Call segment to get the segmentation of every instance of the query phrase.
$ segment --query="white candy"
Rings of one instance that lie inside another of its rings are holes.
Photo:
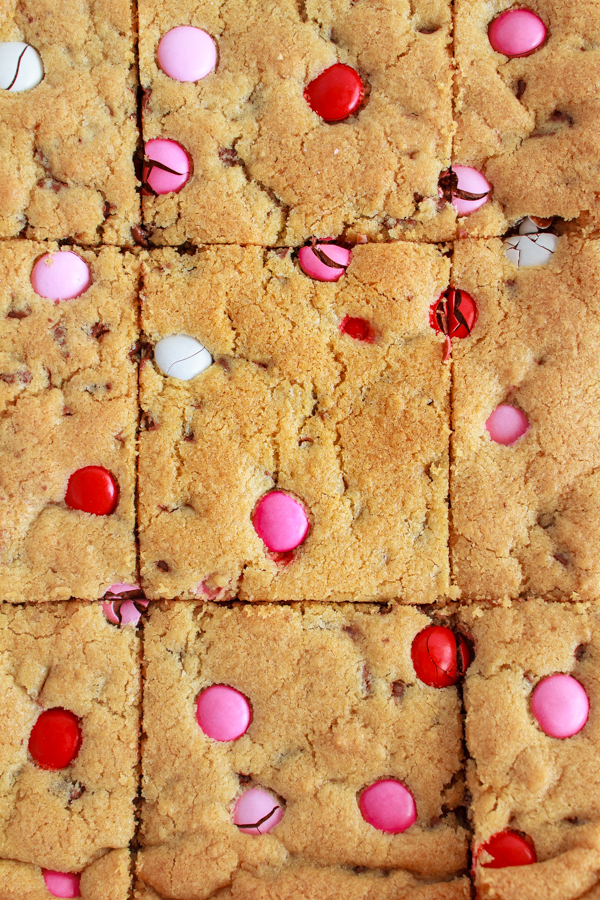
[[[519,226],[519,235],[508,238],[505,242],[505,254],[507,259],[519,267],[528,267],[546,264],[551,258],[556,248],[558,240],[557,235],[547,232],[540,231],[533,221],[527,216]]]
[[[155,362],[164,374],[182,380],[187,381],[192,379],[210,366],[213,360],[209,352],[201,343],[191,336],[179,334],[164,338],[156,344],[154,352]]]
[[[13,92],[20,92],[30,90],[39,84],[44,76],[43,64],[39,54],[32,46],[21,42],[5,42],[0,44],[0,88]]]

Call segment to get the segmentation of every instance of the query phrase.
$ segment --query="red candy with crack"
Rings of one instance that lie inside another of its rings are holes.
[[[536,863],[537,859],[535,848],[532,842],[514,831],[507,830],[493,835],[486,843],[477,848],[474,854],[474,863],[477,864],[479,856],[484,852],[490,856],[490,860],[479,863],[482,868],[488,868],[497,869],[512,866],[521,866]]]
[[[115,511],[118,500],[118,488],[116,480],[110,472],[100,466],[88,466],[77,470],[70,476],[65,497],[65,503],[70,509],[79,510],[96,515],[108,515]]]
[[[450,338],[465,338],[470,335],[478,317],[477,304],[471,295],[464,291],[450,287],[430,306],[429,324],[437,333],[441,333]]]
[[[33,727],[29,740],[28,748],[30,754],[39,767],[48,770],[59,770],[67,767],[78,755],[81,745],[82,737],[78,718],[71,711],[59,708],[42,711]]]
[[[354,113],[361,104],[364,97],[364,86],[362,80],[357,72],[349,66],[341,63],[337,63],[324,71],[316,78],[308,84],[304,92],[304,96],[311,109],[326,122],[335,122],[344,120]]]
[[[411,650],[412,661],[418,678],[427,685],[438,688],[448,687],[457,683],[464,675],[471,661],[471,651],[465,638],[461,635],[457,635],[449,628],[441,626],[429,626],[418,634],[414,639]]]

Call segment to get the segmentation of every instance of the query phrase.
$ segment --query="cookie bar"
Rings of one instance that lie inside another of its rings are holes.
[[[437,248],[402,243],[357,247],[348,265],[333,270],[314,257],[303,262],[336,273],[337,282],[323,283],[305,274],[294,254],[257,248],[210,247],[188,256],[171,250],[154,251],[143,265],[142,324],[154,354],[141,370],[142,426],[139,465],[139,510],[142,583],[148,597],[349,600],[401,598],[410,603],[430,602],[448,590],[447,526],[448,366],[442,365],[442,338],[429,325],[430,306],[447,286],[450,262]],[[334,255],[332,244],[316,252]]]
[[[144,90],[143,124],[147,163],[143,192],[144,219],[156,245],[216,243],[299,246],[309,238],[344,234],[382,239],[429,234],[435,241],[453,236],[452,209],[438,210],[438,177],[449,165],[453,128],[451,103],[450,8],[446,0],[417,0],[410,9],[402,0],[386,0],[384,4],[280,1],[276,5],[223,0],[183,5],[173,0],[139,2],[141,79]],[[340,95],[349,98],[347,105],[338,103]]]
[[[134,833],[134,801],[137,795],[138,707],[140,698],[139,639],[132,627],[120,629],[107,622],[100,604],[76,603],[15,607],[4,604],[0,610],[0,631],[2,699],[1,713],[4,724],[0,738],[3,778],[0,790],[0,855],[4,868],[12,868],[17,885],[23,880],[39,887],[39,868],[62,873],[81,873],[82,886],[95,880],[93,872],[100,869],[117,885],[122,884],[123,855],[115,857],[107,851],[127,848]],[[36,869],[18,867],[15,862],[28,863]]]
[[[418,679],[410,657],[413,638],[432,623],[428,617],[409,607],[388,608],[343,606],[216,605],[177,601],[153,606],[145,630],[145,669],[142,821],[137,869],[141,897],[208,898],[229,887],[231,897],[296,897],[417,898],[469,897],[466,879],[455,878],[466,868],[466,835],[455,813],[462,802],[461,721],[457,687],[429,687]],[[381,824],[373,787],[391,783],[400,795],[400,822]]]
[[[97,252],[58,250],[55,244],[37,244],[25,240],[0,243],[0,561],[1,599],[13,602],[63,600],[73,597],[98,598],[115,582],[136,580],[136,552],[134,536],[135,434],[137,423],[137,367],[133,359],[137,336],[137,284],[140,263],[132,256],[107,247]],[[57,295],[72,299],[53,300]]]
[[[456,242],[454,255],[452,283],[475,299],[480,314],[469,338],[453,342],[453,450],[451,551],[453,578],[465,597],[504,598],[529,592],[550,598],[575,597],[592,600],[600,595],[600,572],[596,549],[600,540],[598,513],[600,506],[600,450],[597,437],[600,430],[600,381],[597,358],[600,341],[600,243],[562,236],[545,264],[525,267],[514,264],[514,247],[497,240]]]
[[[581,897],[594,898],[600,894],[600,769],[598,765],[600,689],[598,662],[600,655],[600,615],[596,605],[545,602],[535,599],[503,608],[485,608],[478,604],[460,612],[463,623],[475,642],[475,657],[465,678],[466,729],[467,747],[470,758],[467,783],[472,794],[472,818],[476,883],[480,897],[501,899],[555,897],[564,900]],[[497,848],[503,839],[503,857],[498,861]],[[494,861],[502,863],[498,868],[489,865]]]
[[[130,854],[126,849],[109,851],[92,863],[79,875],[72,875],[51,870],[46,870],[30,864],[0,859],[0,881],[3,900],[50,900],[57,896],[61,897],[76,896],[84,900],[129,900],[131,887]]]
[[[137,143],[133,9],[128,0],[94,3],[69,0],[57,4],[50,0],[25,0],[18,4],[6,4],[0,16],[0,89],[0,118],[3,124],[0,140],[0,237],[5,238],[23,234],[36,240],[72,239],[81,244],[133,244],[131,228],[140,222],[140,212],[133,158]]]
[[[456,131],[452,161],[483,172],[493,188],[490,202],[459,220],[460,233],[483,237],[502,234],[522,216],[559,217],[577,221],[577,228],[584,233],[598,227],[597,197],[600,189],[600,81],[600,25],[595,4],[566,4],[551,0],[533,0],[526,9],[510,8],[509,2],[490,4],[482,0],[457,0],[455,18],[455,54],[457,65]]]

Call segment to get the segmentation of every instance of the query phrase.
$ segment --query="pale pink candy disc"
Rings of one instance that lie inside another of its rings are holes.
[[[546,38],[547,30],[541,19],[528,9],[509,9],[493,20],[488,29],[488,35],[490,43],[494,50],[509,57],[522,57],[531,54],[543,44]]]
[[[188,181],[190,173],[190,163],[188,155],[181,145],[170,139],[157,138],[149,141],[145,144],[145,157],[143,169],[143,176],[142,193],[162,195],[180,191]]]
[[[199,727],[209,737],[217,741],[225,742],[235,740],[242,736],[248,729],[251,719],[251,709],[248,700],[242,693],[227,685],[219,684],[205,689],[198,697],[196,707],[196,716]]]
[[[42,874],[48,891],[54,896],[60,898],[76,898],[80,897],[80,876],[75,874],[67,873],[63,873],[46,869],[42,869]]]
[[[589,701],[585,690],[578,680],[571,676],[563,674],[555,674],[544,679],[537,685],[533,693],[531,704],[533,713],[544,733],[552,737],[564,739],[573,736],[582,730],[587,721],[589,713]]]
[[[110,600],[102,602],[103,611],[107,619],[113,624],[127,625],[130,624],[137,626],[141,618],[141,614],[138,608],[140,606],[146,609],[149,603],[147,599],[139,598],[134,601],[130,599],[121,602],[119,609],[119,616],[117,616],[114,605],[116,601]],[[133,591],[140,592],[140,585],[125,583],[117,583],[110,586],[106,593],[109,594],[123,594]]]
[[[181,82],[196,82],[204,78],[215,68],[217,60],[217,52],[214,40],[208,33],[196,27],[183,25],[174,28],[167,32],[160,41],[157,54],[160,67],[170,77]]]
[[[266,790],[259,788],[251,788],[242,794],[235,804],[233,815],[233,821],[243,833],[255,835],[267,833],[280,822],[283,817],[284,811],[278,800]]]
[[[502,404],[496,408],[488,418],[485,424],[485,427],[489,434],[492,441],[504,445],[512,445],[529,430],[529,422],[524,412],[519,409],[507,404]]]
[[[274,491],[265,495],[259,502],[254,512],[252,519],[255,530],[270,551],[279,552],[287,552],[299,546],[305,539],[309,529],[308,518],[301,504],[292,497],[280,491]]]
[[[352,256],[351,251],[343,247],[333,244],[316,244],[315,248],[308,246],[302,247],[299,252],[299,262],[302,269],[308,276],[316,280],[327,282],[337,281],[345,272],[346,268],[350,263]],[[318,257],[317,253],[336,265],[329,265]]]
[[[400,782],[393,779],[386,779],[374,783],[360,795],[359,806],[363,818],[371,825],[381,831],[394,834],[404,832],[416,821],[416,807],[414,799],[410,791]]]
[[[60,251],[50,254],[46,254],[37,260],[32,270],[31,281],[34,290],[39,296],[57,301],[77,298],[88,289],[91,283],[91,275],[87,263],[78,255],[71,251]]]
[[[468,215],[483,206],[489,200],[489,192],[492,187],[483,174],[474,168],[458,165],[453,165],[452,170],[458,177],[458,188],[469,193],[476,194],[480,194],[487,192],[485,197],[475,200],[466,200],[459,197],[453,196],[452,205],[459,215]]]

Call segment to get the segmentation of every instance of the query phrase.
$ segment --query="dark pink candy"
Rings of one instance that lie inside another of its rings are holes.
[[[400,782],[393,779],[385,779],[374,783],[363,792],[359,801],[359,808],[364,819],[371,825],[381,831],[394,834],[404,832],[416,821],[416,807],[414,799],[410,791]]]
[[[198,725],[207,736],[217,741],[226,742],[235,740],[242,736],[248,729],[251,719],[251,709],[248,700],[242,693],[227,685],[219,684],[205,689],[197,698],[196,713]]]

